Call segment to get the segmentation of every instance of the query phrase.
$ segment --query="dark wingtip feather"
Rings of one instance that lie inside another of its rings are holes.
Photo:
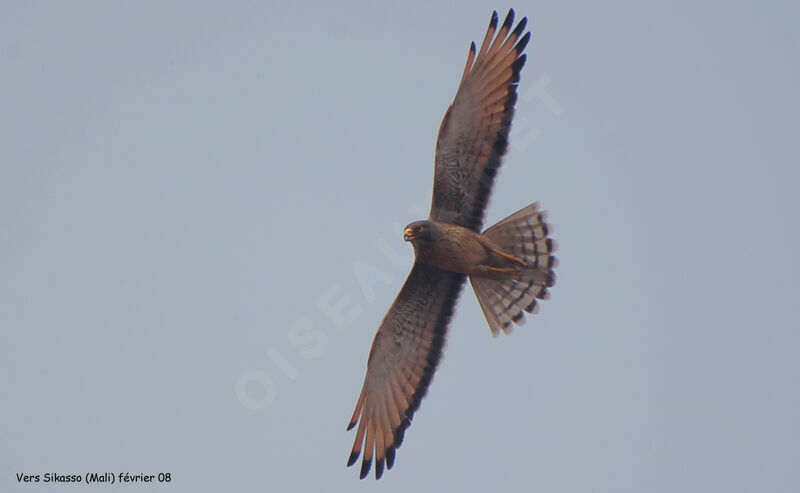
[[[391,469],[393,466],[395,458],[395,448],[394,446],[390,446],[386,451],[386,461],[387,469]]]
[[[354,428],[358,421],[357,420],[348,424],[347,429],[348,432]]]
[[[364,479],[368,474],[371,467],[371,460],[363,460],[362,465],[360,473],[360,479]]]
[[[530,40],[530,32],[528,32],[520,39],[515,47],[515,51],[520,54],[526,47]]]
[[[514,18],[514,12],[513,8],[511,9],[510,9],[504,22],[502,26],[502,28],[508,29],[512,25]]]
[[[519,23],[512,32],[510,36],[511,37],[519,36],[519,35],[525,28],[527,24],[527,17],[523,17]]]
[[[522,53],[513,63],[512,66],[512,70],[515,74],[518,78],[519,77],[519,73],[525,64],[527,59],[527,54]]]
[[[394,433],[394,439],[395,447],[398,448],[401,446],[404,438],[405,429],[411,424],[409,419],[408,422],[404,423],[397,427]]]
[[[349,467],[353,465],[357,460],[361,452],[357,450],[353,450],[355,451],[352,451],[347,463],[347,467]]]
[[[496,11],[493,11],[492,16],[490,22],[489,29],[496,28],[498,21],[498,15]]]
[[[527,57],[526,54],[523,54],[519,57],[518,57],[512,65],[512,76],[510,80],[511,83],[514,84],[518,83],[520,79],[520,73],[523,66],[525,65]],[[513,103],[516,103],[516,93],[514,93],[515,98]]]
[[[383,474],[384,468],[384,460],[383,459],[376,461],[376,463],[375,476],[376,480],[381,478]]]
[[[499,136],[493,145],[493,150],[497,155],[501,156],[506,154],[508,145],[508,142],[507,138]]]

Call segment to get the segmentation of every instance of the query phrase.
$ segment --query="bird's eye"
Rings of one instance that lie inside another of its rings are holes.
[[[424,227],[423,226],[419,226],[416,231],[420,233],[424,231]]]

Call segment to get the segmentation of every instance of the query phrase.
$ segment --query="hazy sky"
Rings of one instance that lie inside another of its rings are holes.
[[[113,485],[113,491],[438,491],[645,492],[795,492],[800,490],[800,317],[798,311],[800,63],[797,7],[790,2],[577,3],[554,1],[516,4],[532,31],[510,147],[487,214],[487,226],[537,199],[550,213],[561,263],[551,301],[511,335],[493,339],[470,287],[462,294],[443,361],[391,469],[378,484],[345,467],[354,435],[344,431],[360,391],[372,336],[410,268],[413,250],[401,239],[401,226],[428,215],[436,131],[458,85],[470,40],[481,41],[493,8],[505,15],[508,5],[485,2],[406,3],[388,8],[372,2],[3,2],[0,6],[0,396],[0,491],[49,491],[62,485],[18,483],[16,474],[171,473],[170,485]]]

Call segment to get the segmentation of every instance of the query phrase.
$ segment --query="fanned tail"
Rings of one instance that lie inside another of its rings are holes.
[[[547,212],[538,210],[538,202],[526,207],[499,222],[485,231],[483,235],[496,244],[503,253],[514,256],[524,261],[524,266],[517,268],[513,274],[505,274],[493,277],[470,276],[470,280],[493,335],[497,336],[501,330],[507,334],[512,333],[512,322],[521,326],[525,320],[523,312],[537,313],[539,308],[537,300],[544,300],[549,298],[548,288],[554,285],[556,277],[553,269],[558,266],[558,261],[552,254],[557,248],[557,243],[548,236],[552,231],[552,226],[546,223]]]

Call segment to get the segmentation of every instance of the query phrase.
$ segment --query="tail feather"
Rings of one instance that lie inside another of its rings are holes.
[[[493,282],[486,278],[470,277],[470,280],[482,310],[486,318],[493,336],[497,337],[501,328],[505,331],[509,330],[512,320],[505,309],[501,308],[502,303]]]
[[[522,325],[525,320],[523,312],[537,313],[539,308],[538,300],[549,299],[548,287],[554,286],[556,277],[553,269],[558,265],[558,261],[552,254],[557,248],[557,243],[547,236],[552,232],[552,226],[546,223],[547,212],[538,210],[539,203],[534,203],[513,214],[486,230],[483,234],[497,245],[501,251],[519,258],[525,262],[525,266],[514,273],[496,277],[470,276],[470,280],[493,335],[497,336],[501,330],[508,334],[512,332],[513,324]]]

